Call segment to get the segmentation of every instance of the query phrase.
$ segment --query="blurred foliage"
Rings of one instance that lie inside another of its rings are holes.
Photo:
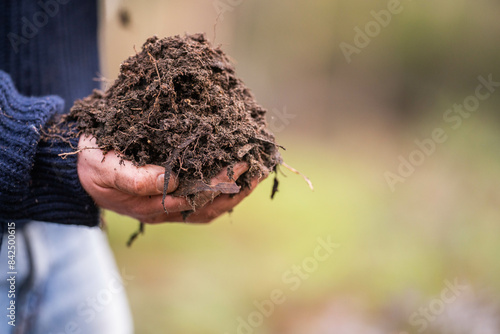
[[[173,224],[146,227],[146,233],[129,249],[124,245],[128,236],[136,227],[137,222],[108,212],[109,234],[120,267],[135,278],[127,285],[138,333],[158,333],[158,329],[178,333],[236,333],[237,316],[245,317],[255,310],[253,302],[266,299],[274,288],[286,291],[287,302],[255,332],[261,333],[272,327],[279,315],[294,320],[288,309],[301,305],[319,306],[343,296],[353,296],[363,301],[363,308],[376,312],[402,295],[416,290],[424,296],[438,295],[443,288],[443,281],[458,278],[478,291],[488,288],[491,297],[500,295],[500,266],[497,260],[500,213],[498,209],[500,179],[495,175],[500,168],[500,157],[490,154],[497,149],[491,143],[500,141],[500,136],[489,126],[474,121],[463,130],[466,135],[481,129],[481,136],[455,135],[394,193],[390,193],[381,176],[388,166],[386,161],[373,159],[368,152],[359,151],[347,153],[332,144],[331,150],[320,142],[295,143],[293,152],[284,154],[286,161],[310,175],[317,189],[311,193],[301,178],[293,174],[281,178],[281,188],[273,202],[269,198],[271,183],[268,179],[229,216],[224,216],[208,226],[192,226]],[[282,280],[282,274],[294,264],[299,264],[306,258],[312,256],[318,237],[328,237],[341,245],[296,291],[290,291]],[[381,142],[374,142],[369,146],[374,149]],[[401,319],[407,324],[407,313]]]
[[[443,126],[443,112],[475,91],[478,76],[491,74],[500,82],[500,3],[490,0],[402,1],[403,13],[393,16],[390,24],[348,64],[340,48],[340,42],[353,43],[356,25],[362,28],[373,19],[371,12],[387,8],[388,1],[355,2],[346,0],[274,1],[242,1],[217,22],[215,40],[235,61],[237,70],[265,108],[283,110],[296,117],[276,136],[285,147],[284,160],[309,176],[317,188],[311,193],[301,178],[285,171],[288,177],[280,175],[281,187],[274,201],[269,200],[272,182],[267,180],[233,212],[204,227],[175,224],[149,226],[130,250],[124,246],[129,235],[135,230],[137,222],[107,212],[110,240],[120,266],[135,277],[127,286],[138,333],[236,333],[237,316],[247,317],[255,308],[252,302],[266,299],[274,288],[283,289],[287,298],[255,333],[313,333],[312,327],[297,322],[311,323],[313,318],[324,316],[330,329],[350,317],[335,318],[334,314],[359,313],[358,323],[375,323],[387,333],[416,330],[408,324],[408,316],[443,290],[443,281],[458,278],[479,294],[485,290],[490,302],[500,297],[499,231],[500,169],[498,119],[499,91],[455,131],[447,131],[449,137],[393,194],[384,180],[384,172],[398,168],[398,155],[408,156],[416,147],[413,140],[429,137],[433,129]],[[107,4],[102,37],[104,76],[113,80],[120,63],[154,33],[163,36],[204,30],[212,41],[217,14],[212,1],[148,1],[127,0]],[[292,293],[281,280],[282,273],[311,255],[319,237],[330,236],[342,246]],[[131,24],[123,28],[116,13],[128,10]],[[387,310],[402,299],[408,302],[395,316]],[[407,301],[413,293],[422,297],[414,305]],[[340,304],[327,313],[329,303]]]

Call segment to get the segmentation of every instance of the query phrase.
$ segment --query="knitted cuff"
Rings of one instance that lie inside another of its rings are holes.
[[[81,187],[76,170],[76,155],[70,155],[64,160],[58,154],[72,151],[71,145],[76,147],[78,138],[66,139],[62,137],[45,141],[40,141],[42,129],[51,117],[63,110],[64,102],[58,96],[34,97],[24,97],[17,92],[9,76],[4,72],[0,71],[0,171],[0,220],[11,220],[28,219],[69,224],[79,224],[93,226],[98,224],[98,210],[91,199]]]
[[[99,218],[99,211],[93,200],[82,187],[77,174],[77,154],[74,154],[78,145],[78,138],[73,136],[66,126],[60,136],[40,140],[36,154],[28,202],[31,202],[29,209],[30,216],[40,220],[47,220],[58,223],[94,226],[98,224]]]

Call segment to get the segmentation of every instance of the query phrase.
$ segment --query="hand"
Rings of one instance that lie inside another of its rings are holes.
[[[165,199],[165,207],[168,213],[164,211],[162,203],[164,180],[164,168],[156,165],[147,165],[143,167],[136,167],[129,161],[124,161],[120,163],[120,159],[113,150],[104,155],[97,145],[94,138],[81,136],[79,143],[79,150],[77,169],[79,178],[83,187],[94,200],[98,206],[135,218],[144,223],[177,222],[184,222],[182,211],[191,210],[191,206],[185,198],[167,195]],[[215,199],[189,215],[185,221],[196,223],[207,223],[224,213],[230,210],[251,193],[251,192],[263,178],[252,180],[250,189],[244,189],[232,197],[230,195],[206,194],[210,198],[215,197]],[[233,182],[248,170],[248,164],[243,162],[234,165],[234,180],[229,180],[226,170],[221,171],[210,183],[213,185],[223,182]],[[178,186],[177,176],[171,175],[166,194],[172,193]]]

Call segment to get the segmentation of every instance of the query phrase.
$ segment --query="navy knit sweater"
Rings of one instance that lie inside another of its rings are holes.
[[[98,68],[97,35],[97,0],[86,1],[74,0],[3,0],[0,4],[0,223],[25,220],[36,220],[59,223],[93,226],[98,225],[98,209],[80,184],[76,169],[77,155],[70,155],[64,160],[57,154],[73,151],[78,139],[71,139],[71,145],[66,141],[54,139],[49,141],[39,139],[47,123],[55,114],[67,112],[75,99],[88,95],[98,84],[92,79],[97,76]]]

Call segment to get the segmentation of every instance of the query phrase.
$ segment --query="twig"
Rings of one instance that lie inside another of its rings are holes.
[[[127,243],[127,247],[131,247],[132,244],[140,234],[144,234],[144,224],[143,222],[139,222],[139,229],[131,235]]]
[[[79,149],[73,152],[69,152],[57,154],[63,159],[65,159],[70,155],[74,155],[79,153],[84,150],[83,149]]]
[[[79,153],[83,151],[83,150],[90,149],[102,149],[105,147],[85,147],[72,152],[67,152],[58,154],[62,159],[66,159],[68,155],[74,155]]]
[[[168,212],[165,206],[165,201],[169,184],[170,178],[170,177],[172,170],[170,163],[169,164],[170,158],[169,160],[165,165],[164,182],[164,186],[162,200],[162,206],[165,213],[168,214]]]
[[[277,192],[278,192],[279,181],[278,180],[277,173],[276,173],[274,178],[272,190],[271,197],[271,199],[273,199],[276,193]]]
[[[271,144],[284,150],[286,150],[286,148],[276,143],[266,139],[260,136],[256,136],[252,137],[263,142],[265,142],[269,144]]]
[[[223,13],[223,11],[220,11],[220,12],[216,18],[213,28],[214,36],[213,41],[213,45],[215,45],[216,37],[216,27],[219,21],[219,19]]]
[[[152,112],[157,108],[160,94],[161,92],[161,77],[158,68],[157,64],[157,60],[153,57],[149,51],[147,52],[155,66],[156,71],[158,76],[159,85],[158,90],[158,94],[156,97],[155,102],[153,106],[153,108],[148,115],[148,124],[150,121],[150,117]]]
[[[315,190],[314,189],[312,182],[304,175],[292,167],[288,165],[284,162],[280,163],[286,168],[292,172],[303,177],[304,179],[308,184],[311,190]]]
[[[1,114],[6,117],[11,119],[14,117],[12,116],[11,116],[2,111]]]
[[[143,125],[153,130],[158,131],[163,131],[163,129],[154,128],[154,127],[147,125],[149,124],[145,124]]]

